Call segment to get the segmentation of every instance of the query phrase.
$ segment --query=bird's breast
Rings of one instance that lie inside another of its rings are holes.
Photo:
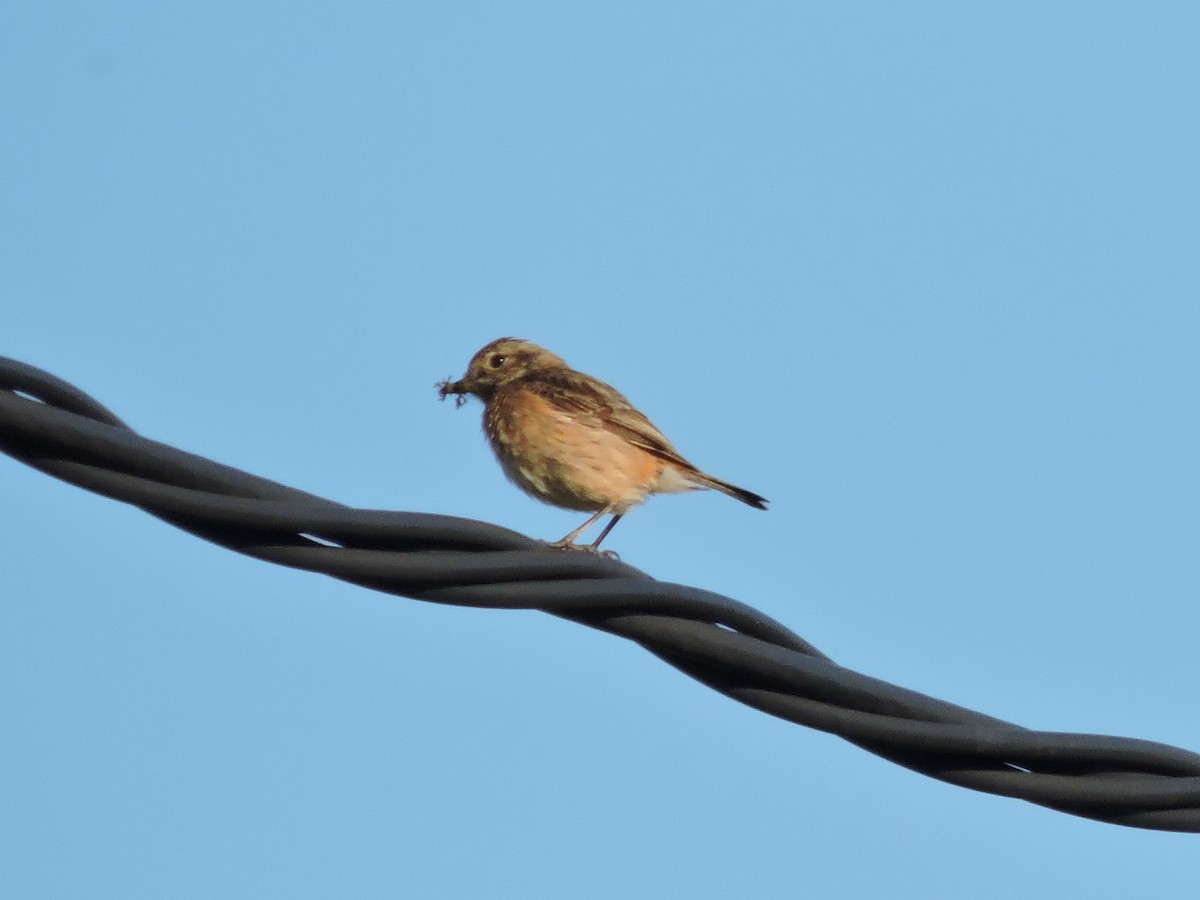
[[[664,467],[662,461],[609,428],[599,416],[562,409],[537,392],[528,389],[512,388],[498,391],[487,404],[484,417],[484,431],[504,471],[513,482],[533,496],[548,503],[570,509],[592,511],[610,507],[622,512],[641,502],[659,481]]]

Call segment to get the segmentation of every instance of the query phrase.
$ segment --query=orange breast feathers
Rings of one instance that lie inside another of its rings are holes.
[[[487,405],[484,421],[486,435],[504,471],[513,482],[535,498],[564,508],[591,511],[609,508],[620,514],[642,502],[651,492],[695,489],[699,486],[665,475],[666,462],[611,430],[601,417],[565,411],[534,391],[515,386],[513,390],[498,392]]]

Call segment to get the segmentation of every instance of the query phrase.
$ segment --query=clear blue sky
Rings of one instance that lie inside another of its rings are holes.
[[[700,466],[772,499],[762,514],[714,493],[654,499],[612,532],[611,547],[653,575],[722,592],[769,611],[847,666],[1035,728],[1124,734],[1200,749],[1200,426],[1200,9],[1195,4],[961,3],[174,3],[8,1],[0,14],[0,350],[81,385],[146,435],[353,505],[461,514],[556,539],[580,517],[534,503],[504,481],[478,430],[479,407],[437,403],[433,387],[497,335],[527,336],[621,388]],[[935,783],[839,741],[738,707],[628,644],[536,613],[461,610],[389,597],[238,557],[0,457],[0,871],[12,897],[485,897],[505,898],[1169,896],[1196,882],[1199,838],[1121,829]]]

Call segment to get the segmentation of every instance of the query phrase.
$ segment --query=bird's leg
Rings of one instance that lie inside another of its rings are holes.
[[[598,552],[599,543],[605,538],[615,525],[622,517],[622,514],[614,514],[613,517],[607,524],[601,532],[599,536],[588,548],[594,552]]]
[[[610,511],[607,506],[599,510],[580,526],[560,540],[547,543],[551,547],[561,549],[582,549],[574,542],[579,536]],[[614,523],[610,522],[601,535],[601,540],[611,528]],[[594,549],[599,540],[586,548]]]

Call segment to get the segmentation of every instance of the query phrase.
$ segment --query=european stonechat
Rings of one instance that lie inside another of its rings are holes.
[[[439,397],[455,394],[460,407],[471,394],[485,402],[483,427],[492,448],[507,476],[528,494],[547,503],[569,509],[594,512],[587,521],[551,546],[576,549],[575,539],[606,514],[613,516],[593,543],[583,549],[595,550],[623,515],[650,495],[713,488],[758,509],[767,509],[764,497],[706,474],[681,456],[668,439],[616,389],[596,378],[572,369],[560,357],[529,341],[501,337],[475,353],[462,380],[438,383]]]

